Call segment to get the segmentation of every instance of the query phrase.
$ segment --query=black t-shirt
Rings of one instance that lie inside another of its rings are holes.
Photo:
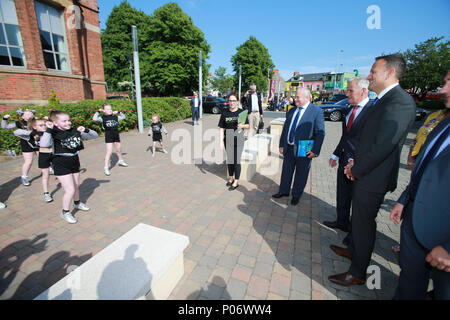
[[[53,138],[53,145],[55,154],[64,154],[62,153],[74,154],[78,151],[83,150],[84,146],[82,140],[81,133],[75,128],[71,128],[68,130],[61,130],[55,127],[52,129],[47,128],[47,132],[51,134]]]
[[[151,123],[151,126],[150,124],[153,133],[156,134],[161,134],[162,130],[162,123],[160,122],[156,123]]]
[[[103,115],[101,116],[102,120],[102,126],[105,131],[118,131],[118,116],[116,115]]]
[[[238,109],[233,112],[228,109],[224,109],[221,115],[218,125],[220,128],[224,128],[225,130],[230,129],[237,130],[238,125],[238,121],[239,115],[244,110]],[[245,124],[248,124],[248,115],[246,118]]]

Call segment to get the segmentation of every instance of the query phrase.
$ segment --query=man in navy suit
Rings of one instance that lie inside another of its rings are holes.
[[[193,97],[190,102],[191,109],[192,113],[193,125],[198,124],[199,114],[200,100],[199,102],[198,94],[195,92]]]
[[[346,232],[350,232],[350,211],[352,200],[352,181],[348,179],[344,173],[344,168],[348,163],[348,161],[354,158],[356,141],[360,130],[360,126],[369,112],[370,107],[372,104],[368,97],[368,92],[369,80],[360,77],[349,80],[347,94],[350,107],[346,111],[346,115],[342,121],[342,135],[340,141],[329,160],[329,164],[332,168],[336,166],[339,160],[339,164],[337,174],[337,191],[336,204],[337,219],[334,221],[324,221],[324,225],[331,228],[336,228]]]
[[[425,300],[430,274],[433,281],[434,299],[450,300],[450,203],[449,199],[450,183],[450,117],[446,116],[431,132],[416,159],[409,184],[391,211],[390,219],[397,224],[403,219],[401,229],[400,272],[399,282],[394,299]],[[445,85],[441,91],[445,96],[446,108],[450,108],[450,69],[445,77]]]
[[[305,88],[299,88],[296,93],[295,100],[297,107],[290,110],[287,114],[285,123],[282,130],[279,145],[280,154],[284,155],[279,193],[273,195],[274,198],[280,198],[284,196],[289,196],[291,188],[292,179],[295,171],[294,183],[292,189],[292,196],[291,205],[297,205],[305,187],[307,180],[311,164],[311,159],[319,155],[325,134],[323,111],[318,107],[311,103],[312,96],[309,90]],[[298,157],[298,148],[300,140],[313,140],[313,145],[312,150],[308,152],[306,157]]]
[[[374,91],[379,96],[374,101],[369,115],[364,120],[357,138],[354,161],[350,161],[345,168],[345,172],[348,178],[353,181],[351,231],[350,242],[347,249],[333,245],[329,246],[336,254],[351,259],[351,265],[348,271],[343,273],[329,276],[328,280],[343,286],[360,285],[365,283],[367,271],[375,244],[376,236],[376,216],[387,192],[396,190],[400,159],[400,153],[409,130],[415,121],[416,107],[413,98],[399,86],[399,81],[406,69],[406,63],[399,54],[377,57],[368,77],[370,90]]]

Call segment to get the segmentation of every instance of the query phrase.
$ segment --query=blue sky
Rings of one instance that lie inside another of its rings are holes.
[[[338,55],[338,71],[352,72],[355,68],[367,76],[375,57],[381,54],[412,49],[414,45],[430,38],[444,36],[447,41],[450,37],[450,0],[444,0],[368,0],[314,1],[286,0],[278,1],[258,0],[186,0],[174,1],[152,0],[127,0],[131,5],[149,15],[153,14],[154,10],[169,2],[176,2],[182,9],[204,33],[207,41],[211,46],[211,52],[207,61],[211,66],[211,72],[220,66],[227,67],[227,73],[233,73],[230,59],[236,52],[236,48],[251,36],[255,36],[268,50],[275,65],[284,79],[290,78],[295,70],[301,73],[327,72],[335,70]],[[104,29],[108,17],[114,6],[120,4],[121,0],[97,0],[100,11],[100,27]],[[370,5],[376,5],[379,9],[380,29],[368,29],[367,24],[368,19],[371,23],[374,11],[366,12]]]

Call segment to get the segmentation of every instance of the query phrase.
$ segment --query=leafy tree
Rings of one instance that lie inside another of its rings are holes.
[[[239,66],[242,65],[242,85],[243,91],[248,90],[251,84],[256,84],[257,88],[257,91],[262,92],[267,91],[269,87],[269,84],[267,80],[267,69],[271,69],[275,66],[272,61],[267,48],[252,35],[248,40],[238,47],[236,54],[232,56],[231,61],[235,72],[234,83],[237,88],[238,86],[239,72]]]
[[[169,3],[155,10],[147,30],[147,38],[150,39],[143,48],[143,50],[150,53],[149,58],[149,63],[145,66],[144,71],[148,76],[151,83],[151,90],[154,94],[161,95],[171,95],[178,96],[190,94],[198,88],[198,74],[199,50],[202,51],[203,71],[203,86],[207,82],[208,66],[205,62],[210,51],[210,46],[206,41],[203,32],[193,24],[192,19],[182,11],[180,7],[175,3]]]
[[[400,82],[401,86],[406,89],[411,89],[411,92],[416,95],[419,99],[423,99],[429,91],[434,90],[441,86],[443,79],[450,68],[450,54],[449,49],[450,41],[441,41],[444,37],[434,37],[426,41],[415,45],[415,50],[409,49],[402,53],[400,52],[407,64],[407,70]]]
[[[224,94],[227,94],[229,89],[233,89],[233,82],[234,80],[232,75],[228,74],[226,74],[226,68],[221,66],[219,66],[214,73],[214,77],[211,84],[213,89],[215,89]]]
[[[138,34],[138,42],[141,71],[141,81],[143,89],[147,88],[149,83],[148,73],[142,72],[142,68],[149,59],[148,53],[140,49],[149,41],[147,31],[150,21],[150,17],[143,12],[132,7],[127,1],[122,1],[120,5],[114,7],[106,22],[106,29],[102,31],[101,39],[102,43],[105,78],[110,90],[119,90],[119,82],[130,81],[130,73],[128,56],[132,57],[133,51],[132,42],[131,25],[137,26]]]

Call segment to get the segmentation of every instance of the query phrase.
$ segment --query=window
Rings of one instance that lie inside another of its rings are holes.
[[[316,85],[316,91],[320,91],[320,85]]]
[[[41,41],[45,64],[48,69],[64,71],[69,72],[69,68],[68,53],[65,33],[64,20],[62,11],[36,1],[35,0],[35,5]]]
[[[17,17],[14,2],[14,0],[0,0],[0,65],[25,67],[25,56]]]

